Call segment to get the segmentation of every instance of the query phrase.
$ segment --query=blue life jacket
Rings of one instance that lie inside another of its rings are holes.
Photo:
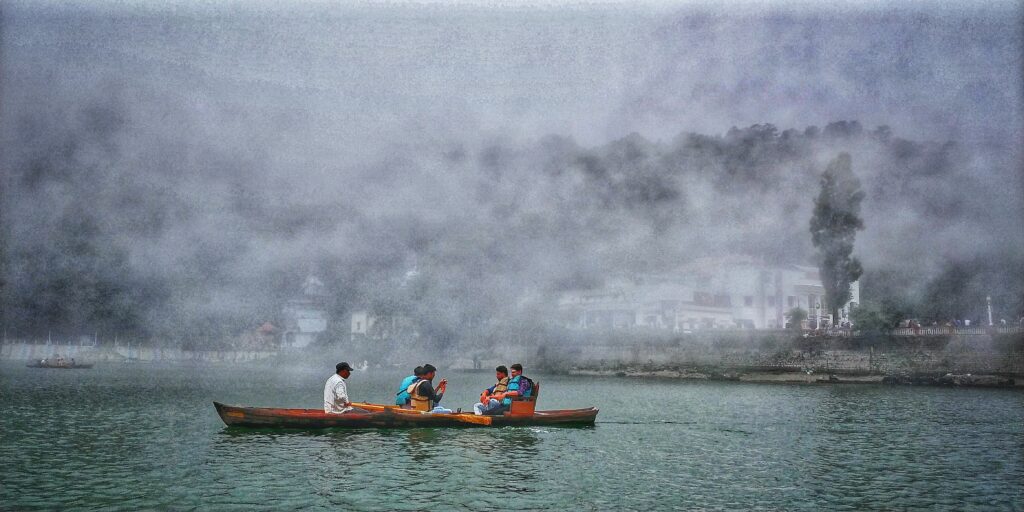
[[[518,391],[522,397],[527,397],[531,396],[533,387],[530,379],[523,376],[522,374],[511,379],[508,384],[507,391]],[[510,406],[513,399],[509,397],[502,400],[502,405],[506,406]]]
[[[410,375],[401,382],[399,390],[396,394],[395,404],[400,406],[408,404],[411,397],[407,389],[419,378],[414,375]]]

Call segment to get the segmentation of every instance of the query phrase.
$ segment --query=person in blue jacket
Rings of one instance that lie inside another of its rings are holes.
[[[422,366],[418,366],[413,370],[413,374],[403,379],[396,394],[395,404],[404,408],[410,408],[410,404],[411,396],[408,391],[411,385],[417,381],[423,379],[424,370]]]
[[[511,378],[508,384],[506,392],[499,394],[496,398],[501,398],[503,407],[511,407],[512,398],[517,396],[528,397],[532,396],[533,387],[532,380],[522,375],[523,369],[522,364],[516,363],[511,366]]]

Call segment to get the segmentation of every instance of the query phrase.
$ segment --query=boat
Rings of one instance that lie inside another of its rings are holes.
[[[353,403],[353,406],[369,411],[365,413],[350,412],[343,414],[326,413],[321,409],[298,409],[247,407],[234,406],[213,402],[217,412],[226,425],[230,427],[308,429],[339,428],[408,428],[431,427],[491,427],[514,426],[593,426],[599,410],[593,407],[581,409],[536,411],[529,414],[484,415],[480,416],[470,413],[437,413],[404,409],[398,407],[364,403]]]
[[[224,423],[230,427],[319,429],[326,428],[407,428],[430,427],[491,427],[514,426],[592,426],[599,411],[593,407],[581,409],[536,411],[535,406],[540,394],[540,384],[536,383],[531,397],[514,397],[508,411],[501,415],[476,415],[472,413],[404,409],[398,406],[356,402],[352,406],[367,412],[350,412],[342,414],[325,413],[322,409],[296,409],[241,407],[214,402],[214,406]]]
[[[42,368],[65,369],[89,369],[93,367],[93,364],[74,363],[67,362],[60,364],[55,363],[44,360],[39,360],[37,361],[33,361],[27,364],[27,367],[32,368]]]

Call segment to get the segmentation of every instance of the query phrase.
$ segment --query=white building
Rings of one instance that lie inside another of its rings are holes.
[[[350,322],[350,340],[354,342],[372,340],[377,342],[385,340],[413,340],[418,339],[420,335],[417,325],[410,317],[399,310],[388,313],[374,312],[366,308],[357,308],[351,313]],[[409,269],[397,285],[406,300],[408,300],[407,289],[420,278],[420,273],[415,255],[409,257]]]
[[[371,340],[377,341],[399,339],[408,340],[417,339],[420,335],[413,321],[409,317],[399,314],[381,315],[375,314],[366,309],[358,309],[353,311],[351,315],[350,338],[352,342]]]
[[[368,332],[372,329],[377,320],[375,316],[371,314],[368,310],[361,309],[354,311],[351,315],[351,326],[350,333],[353,340],[360,336],[366,336]]]
[[[805,266],[764,266],[742,259],[699,260],[671,274],[653,274],[608,279],[606,285],[600,289],[570,292],[561,298],[558,306],[568,327],[582,329],[643,327],[679,331],[719,328],[782,328],[786,326],[785,313],[798,306],[808,312],[810,327],[831,323],[831,315],[824,303],[824,291],[817,268]],[[859,285],[851,285],[852,299],[841,310],[840,323],[848,318],[849,308],[859,302]]]
[[[313,344],[319,335],[327,330],[329,318],[325,305],[327,295],[325,286],[320,280],[313,276],[309,276],[304,283],[301,296],[292,299],[286,302],[282,310],[284,322],[282,333],[282,347],[302,348]]]

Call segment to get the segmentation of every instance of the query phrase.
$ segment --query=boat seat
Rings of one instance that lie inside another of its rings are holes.
[[[536,401],[539,396],[540,386],[540,382],[534,382],[534,387],[530,397],[511,397],[511,404],[508,413],[509,416],[532,416],[535,412]]]

